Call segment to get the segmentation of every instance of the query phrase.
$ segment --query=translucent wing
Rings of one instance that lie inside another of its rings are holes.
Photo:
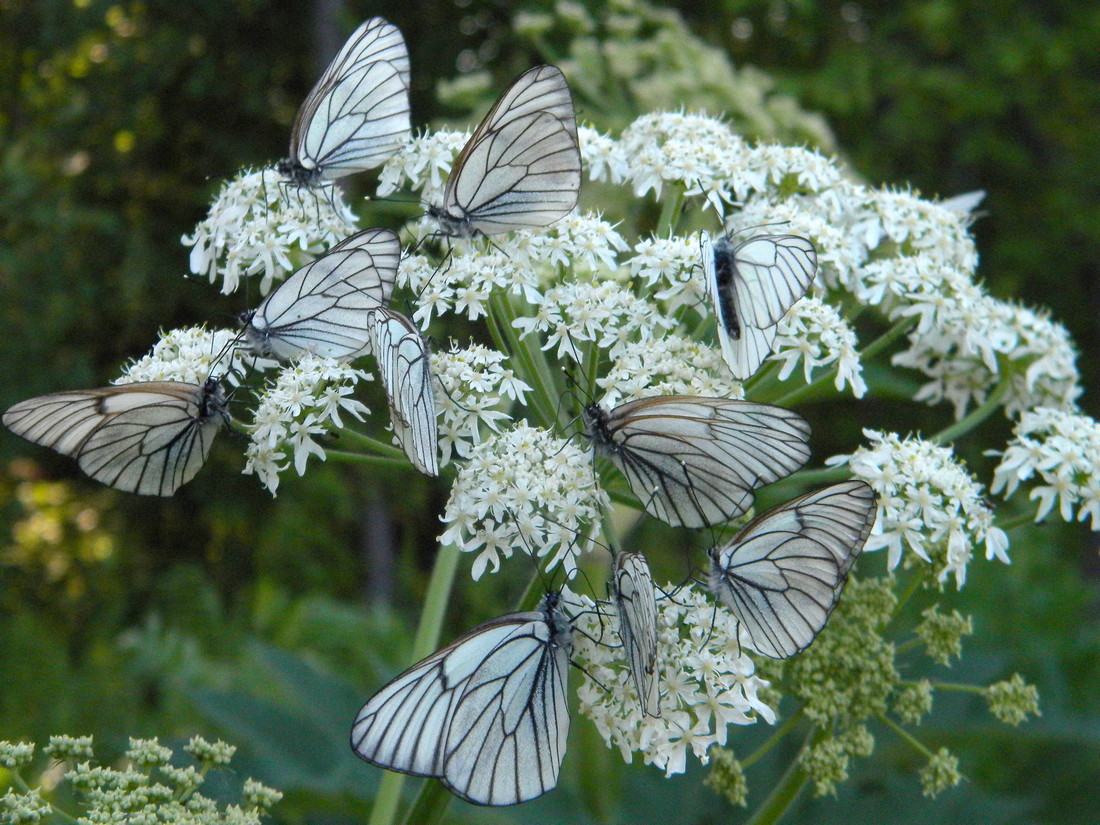
[[[660,716],[660,699],[657,666],[657,623],[655,587],[647,563],[642,555],[633,553],[619,553],[616,557],[612,580],[613,595],[619,618],[619,634],[627,655],[627,659],[643,713],[656,717]]]
[[[824,626],[840,594],[854,560],[861,551],[876,519],[876,495],[866,482],[852,480],[815,491],[765,512],[744,528],[728,546],[711,549],[711,589],[726,604],[745,627],[757,652],[773,658],[787,658],[808,646]]]
[[[807,291],[816,273],[817,253],[810,241],[795,235],[763,235],[752,237],[734,248],[725,237],[713,243],[704,232],[702,239],[704,278],[715,309],[719,339],[724,357],[734,376],[742,380],[751,377],[771,351],[775,336],[775,326],[785,314]]]
[[[289,158],[280,167],[280,171],[299,182],[312,183],[320,179],[334,179],[380,165],[405,142],[411,133],[408,96],[410,73],[408,54],[402,35],[396,27],[377,16],[365,22],[354,32],[299,108],[292,130]]]
[[[555,594],[546,595],[538,611],[505,615],[481,625],[396,677],[362,707],[352,728],[351,747],[362,759],[386,769],[438,778],[455,793],[468,801],[485,805],[509,805],[535,798],[555,786],[566,745],[569,723],[566,693],[571,630]]]
[[[143,382],[82,391],[62,392],[37,397],[13,405],[3,415],[3,425],[27,440],[76,459],[82,471],[94,479],[116,489],[146,495],[169,496],[196,474],[206,460],[214,437],[224,422],[226,399],[216,379],[209,379],[203,385],[174,382]]]
[[[378,363],[379,372],[389,400],[393,431],[403,450],[419,471],[432,476],[438,475],[438,431],[428,348],[418,330],[405,316],[392,310],[378,309],[371,316],[371,331],[374,353]]]
[[[717,398],[675,395],[650,397],[626,403],[608,412],[596,404],[585,409],[586,428],[598,454],[606,455],[624,475],[633,493],[652,515],[672,525],[696,528],[727,521],[746,511],[753,501],[752,490],[785,477],[809,460],[809,424],[796,413],[776,406]]]
[[[515,230],[547,226],[569,213],[576,206],[580,185],[581,167],[575,115],[570,91],[562,72],[553,66],[539,66],[525,72],[505,91],[471,137],[456,160],[446,186],[442,207],[432,207],[428,212],[438,220],[444,233],[454,236],[495,235]]]
[[[369,330],[370,313],[388,302],[395,282],[400,255],[400,243],[395,233],[385,229],[370,229],[349,237],[294,273],[267,297],[255,311],[245,317],[244,338],[249,348],[261,357],[287,360],[306,352],[337,359],[353,358],[370,349]]]

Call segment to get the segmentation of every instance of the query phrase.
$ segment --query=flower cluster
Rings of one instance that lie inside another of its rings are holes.
[[[313,188],[289,184],[275,168],[258,171],[247,170],[223,185],[206,218],[182,242],[191,248],[189,269],[193,274],[208,277],[212,284],[220,278],[224,295],[236,291],[242,278],[262,274],[259,290],[265,295],[276,282],[314,255],[354,232],[358,220],[345,203],[339,188],[329,181]]]
[[[274,495],[279,483],[279,473],[293,464],[297,474],[303,476],[310,454],[325,460],[325,450],[315,439],[343,426],[341,412],[345,412],[361,422],[369,412],[368,408],[351,396],[359,380],[370,380],[369,374],[333,360],[305,354],[292,365],[281,370],[274,382],[263,391],[257,404],[249,432],[251,440],[246,452],[247,460],[244,470],[246,474],[255,473]]]
[[[1009,563],[1007,534],[993,524],[993,513],[984,500],[981,486],[968,474],[949,449],[917,438],[903,438],[895,434],[864,430],[870,445],[859,448],[851,455],[833,457],[825,463],[836,465],[848,464],[854,476],[869,483],[879,496],[879,515],[873,532],[866,545],[866,551],[887,548],[887,568],[893,571],[901,561],[906,548],[925,562],[938,567],[937,578],[941,583],[952,573],[959,588],[965,583],[968,565],[975,547],[984,545],[986,558]]]
[[[223,378],[235,384],[242,370],[242,359],[239,351],[233,346],[237,340],[237,334],[227,330],[209,330],[200,326],[171,330],[163,335],[148,354],[136,359],[124,368],[123,375],[115,380],[116,384],[153,381],[174,381],[201,384],[209,377]]]
[[[574,659],[581,667],[580,712],[591,719],[609,747],[617,747],[627,763],[637,751],[646,763],[660,767],[667,776],[685,771],[688,751],[706,765],[710,747],[726,745],[728,724],[751,725],[759,718],[774,724],[776,712],[757,694],[769,684],[755,675],[754,663],[742,649],[737,619],[723,607],[716,607],[705,594],[689,586],[658,600],[658,665],[661,694],[659,717],[643,715],[634,684],[624,659],[617,620],[612,620],[601,607],[585,597],[569,594],[574,610]]]
[[[606,494],[597,487],[590,457],[573,443],[522,422],[474,447],[467,461],[459,469],[441,521],[448,526],[439,541],[445,545],[453,545],[466,552],[477,552],[471,575],[477,581],[490,566],[493,573],[500,568],[500,557],[510,558],[516,551],[547,560],[547,570],[561,564],[567,576],[574,576],[582,544],[577,537],[587,535],[609,503]]]
[[[1021,484],[1037,476],[1043,482],[1031,488],[1030,499],[1040,501],[1034,520],[1041,521],[1057,506],[1059,514],[1066,521],[1091,519],[1091,530],[1100,530],[1100,424],[1087,416],[1078,413],[1045,407],[1038,407],[1021,414],[1015,427],[1013,439],[1001,455],[1001,460],[995,471],[991,492],[1010,498]]]
[[[123,825],[138,822],[170,822],[182,825],[258,825],[269,809],[282,798],[282,794],[251,779],[245,780],[240,793],[241,804],[223,804],[198,792],[209,770],[228,765],[235,749],[221,742],[209,743],[199,737],[193,738],[185,750],[198,764],[182,766],[173,764],[174,752],[155,740],[131,739],[125,764],[116,768],[93,765],[92,737],[54,736],[42,751],[45,756],[64,763],[64,777],[72,787],[74,800],[80,808],[78,821]],[[0,799],[0,820],[12,823],[36,823],[53,816],[71,821],[70,815],[53,807],[40,787],[19,794],[12,788]],[[30,765],[33,757],[33,744],[0,742],[0,763],[18,773]]]

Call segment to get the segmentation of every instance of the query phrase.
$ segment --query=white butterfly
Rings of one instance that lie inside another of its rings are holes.
[[[516,230],[548,226],[572,211],[577,202],[581,177],[581,165],[574,109],[568,85],[559,68],[541,65],[525,72],[504,92],[474,132],[453,165],[444,193],[442,206],[429,206],[428,214],[437,220],[444,234],[461,237],[488,236]]]
[[[771,352],[776,334],[776,326],[789,309],[806,293],[816,273],[817,261],[816,250],[810,241],[795,235],[757,235],[734,247],[725,236],[712,243],[708,234],[703,232],[701,239],[704,279],[714,308],[722,354],[733,375],[741,381],[751,377]]]
[[[596,403],[584,410],[585,425],[597,455],[606,455],[625,477],[632,491],[650,514],[672,525],[696,528],[724,522],[746,511],[753,501],[752,490],[785,477],[808,461],[810,427],[798,413],[771,405],[709,397],[674,395],[649,397],[622,404],[609,412]]]
[[[774,508],[753,519],[727,546],[711,548],[710,589],[727,605],[747,631],[755,651],[772,658],[788,658],[808,646],[824,626],[839,597],[849,571],[873,527],[876,516],[876,494],[864,481],[851,480],[812,492]]]
[[[402,314],[382,307],[371,313],[369,325],[373,348],[381,379],[388,396],[393,431],[401,447],[417,469],[428,475],[438,475],[438,430],[428,347],[414,324]]]
[[[210,378],[203,384],[161,381],[125,384],[97,389],[52,393],[14,404],[3,415],[3,423],[14,433],[30,441],[76,459],[81,470],[94,479],[116,489],[146,495],[170,496],[197,473],[207,458],[214,437],[225,422],[227,400],[217,379]]]
[[[555,786],[566,747],[569,719],[566,693],[572,628],[562,609],[559,593],[545,595],[537,611],[507,614],[480,625],[395,678],[363,706],[350,733],[352,749],[367,762],[392,770],[439,779],[458,796],[481,805],[511,805],[538,797]]]
[[[612,578],[612,593],[619,619],[619,633],[643,713],[655,717],[660,717],[660,697],[658,680],[656,590],[647,562],[641,554],[620,552],[616,557]]]
[[[289,157],[277,164],[278,171],[293,182],[302,185],[312,185],[376,167],[393,155],[410,136],[409,100],[410,66],[406,47],[400,31],[379,16],[365,22],[353,33],[299,108],[292,128]]]
[[[287,360],[308,352],[333,359],[351,359],[370,350],[369,329],[370,313],[388,303],[394,286],[401,250],[397,235],[388,229],[370,229],[349,237],[291,275],[270,294],[257,309],[242,316],[244,340],[249,349],[260,357]]]

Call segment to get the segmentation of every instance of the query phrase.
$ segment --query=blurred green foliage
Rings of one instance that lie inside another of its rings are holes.
[[[1099,346],[1100,96],[1096,47],[1100,9],[1074,2],[988,4],[973,0],[873,4],[798,1],[683,4],[686,25],[669,10],[610,13],[606,2],[576,3],[548,29],[510,28],[514,14],[553,14],[554,4],[429,0],[415,4],[347,3],[336,13],[284,0],[195,0],[191,3],[0,0],[0,394],[0,405],[60,388],[100,386],[154,342],[158,329],[204,321],[222,325],[251,302],[181,278],[188,261],[178,239],[200,219],[217,184],[240,167],[281,157],[295,109],[319,70],[316,44],[340,39],[360,18],[383,13],[404,30],[412,54],[414,123],[483,110],[498,88],[533,61],[559,58],[574,67],[582,119],[615,129],[652,105],[722,108],[749,134],[830,145],[830,127],[854,168],[872,182],[909,181],[926,193],[947,196],[981,187],[989,193],[975,229],[992,291],[1051,306],[1088,354]],[[275,502],[240,471],[240,446],[225,438],[201,476],[171,501],[140,499],[97,488],[65,462],[8,436],[0,440],[0,507],[6,526],[0,538],[0,739],[87,732],[120,754],[129,735],[223,734],[242,747],[243,770],[289,793],[276,812],[288,821],[350,822],[364,816],[378,773],[347,755],[347,725],[366,692],[405,663],[445,490],[422,479],[325,466],[285,481]],[[1016,531],[1011,569],[975,570],[964,596],[979,629],[970,651],[944,680],[986,680],[1018,670],[1040,687],[1044,717],[1015,731],[974,729],[969,698],[937,711],[943,742],[959,752],[972,781],[932,804],[919,798],[912,753],[897,742],[858,769],[837,800],[803,800],[794,815],[804,821],[1098,821],[1100,804],[1081,790],[1100,769],[1100,674],[1094,556],[1075,528]],[[560,792],[511,812],[451,807],[465,822],[682,821],[730,821],[726,804],[702,787],[700,770],[666,782],[639,767],[624,771],[585,723],[577,723]],[[512,603],[516,583],[499,580],[462,593],[449,636]],[[384,571],[366,549],[380,541],[396,555],[393,578],[379,591],[401,594],[395,610],[363,606],[363,595]],[[720,65],[725,50],[753,97],[729,100],[699,65]],[[1097,414],[1100,367],[1085,357],[1086,406]],[[444,110],[436,100],[436,82],[462,75]],[[648,540],[679,547],[683,536],[657,525]],[[643,44],[647,61],[621,63],[627,44]],[[663,572],[682,577],[686,555],[676,551]],[[782,769],[791,754],[779,753],[754,770]],[[767,732],[747,731],[744,747]]]

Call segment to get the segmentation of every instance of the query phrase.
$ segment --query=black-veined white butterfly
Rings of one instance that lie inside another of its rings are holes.
[[[712,243],[708,234],[703,233],[701,239],[704,279],[714,308],[722,354],[733,375],[741,381],[751,377],[771,352],[776,334],[776,326],[789,309],[806,293],[816,273],[817,261],[816,249],[809,240],[793,235],[758,235],[734,246],[725,236]]]
[[[438,430],[428,347],[416,326],[401,313],[383,308],[371,313],[370,327],[374,354],[378,364],[379,373],[389,401],[392,428],[401,447],[417,469],[428,475],[438,475]]]
[[[369,229],[349,237],[291,275],[270,294],[257,309],[242,316],[244,340],[249,349],[260,357],[287,360],[308,352],[335,359],[350,359],[370,350],[369,329],[370,313],[388,303],[394,286],[401,251],[398,236],[388,229]]]
[[[429,206],[429,215],[437,220],[444,234],[457,237],[490,236],[516,230],[548,226],[568,214],[576,205],[581,181],[581,165],[573,102],[565,77],[557,67],[544,65],[527,70],[504,92],[474,132],[453,165],[440,206]]]
[[[226,398],[217,379],[209,378],[202,384],[162,381],[134,383],[95,389],[53,393],[14,404],[3,415],[3,424],[20,437],[76,459],[81,470],[92,478],[114,488],[144,495],[169,496],[194,476],[205,462],[214,438],[226,419]]]
[[[299,108],[292,128],[289,156],[278,164],[277,171],[298,185],[312,185],[376,167],[394,154],[410,135],[409,99],[410,66],[406,46],[399,30],[379,16],[366,21],[353,33]]]
[[[395,678],[364,705],[352,726],[351,745],[356,754],[374,765],[410,774],[438,778],[459,797],[481,805],[511,805],[538,797],[555,786],[566,747],[569,719],[566,691],[572,627],[562,609],[560,594],[546,594],[536,611],[507,614],[480,625]]]
[[[655,717],[661,716],[658,674],[658,651],[656,599],[656,589],[646,560],[641,554],[621,552],[616,556],[612,579],[612,593],[619,620],[619,633],[643,713]]]
[[[628,402],[609,411],[594,403],[584,410],[585,426],[597,454],[607,456],[624,475],[632,491],[650,514],[672,525],[696,528],[727,521],[746,511],[753,501],[753,490],[791,474],[809,460],[809,425],[798,413],[771,405],[702,396],[672,395],[650,397]]]
[[[756,517],[727,545],[711,549],[710,588],[727,605],[747,631],[755,650],[766,657],[787,658],[807,647],[824,626],[839,597],[849,571],[873,527],[876,516],[876,494],[864,481],[852,480],[823,488],[778,506]]]

